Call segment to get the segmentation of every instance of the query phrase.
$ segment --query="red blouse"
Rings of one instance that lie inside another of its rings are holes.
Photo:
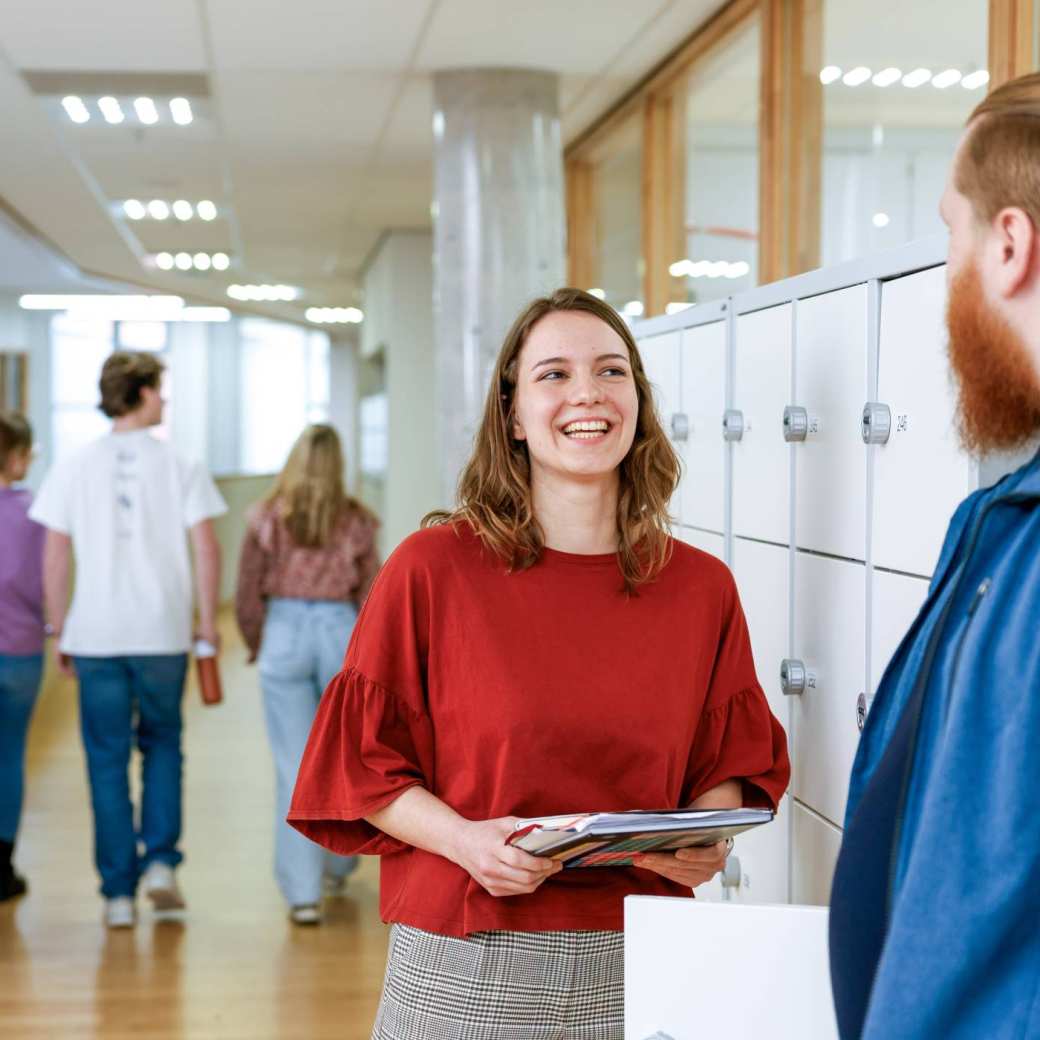
[[[728,779],[743,778],[746,805],[775,806],[788,783],[790,770],[784,730],[771,714],[754,672],[747,629],[731,573],[719,560],[678,541],[660,578],[627,597],[615,555],[574,555],[547,549],[533,568],[510,574],[466,527],[439,526],[408,537],[384,565],[363,607],[341,671],[325,691],[303,758],[288,821],[309,838],[337,852],[381,854],[381,914],[384,919],[455,937],[486,930],[621,930],[624,895],[691,895],[689,890],[639,867],[562,870],[530,894],[493,898],[457,864],[389,837],[363,820],[413,786],[421,784],[467,819],[688,806],[698,795]]]

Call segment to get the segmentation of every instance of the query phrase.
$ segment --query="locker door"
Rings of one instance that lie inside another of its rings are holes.
[[[780,663],[786,655],[788,635],[788,552],[785,548],[734,538],[732,567],[749,630],[756,671],[773,713],[790,734],[790,707],[779,686],[778,678]],[[730,896],[738,901],[750,903],[786,903],[788,895],[789,799],[786,795],[781,801],[777,818],[769,825],[736,838],[734,853],[740,864],[739,887]]]
[[[885,669],[916,617],[927,596],[928,590],[928,580],[874,570],[872,577],[871,675],[873,688],[871,694],[875,694]]]
[[[792,902],[801,905],[829,906],[830,894],[834,872],[841,845],[842,831],[795,800],[792,812]]]
[[[947,337],[944,316],[946,298],[945,267],[938,267],[883,284],[876,400],[889,409],[890,430],[887,442],[876,447],[873,546],[874,563],[882,567],[928,576],[932,575],[947,525],[956,506],[971,490],[972,466],[957,444],[954,423],[956,401],[946,353]]]
[[[849,776],[859,737],[858,711],[860,694],[865,692],[865,568],[862,564],[819,557],[799,552],[796,557],[793,660],[804,665],[805,674],[804,690],[790,696],[794,737],[793,796],[839,826],[844,818]]]
[[[791,339],[791,306],[784,305],[740,316],[737,320],[734,365],[733,408],[742,414],[744,430],[740,440],[733,443],[733,533],[785,545],[789,543],[790,451],[783,438],[782,416],[785,405],[789,404]]]
[[[720,532],[725,528],[725,443],[722,426],[726,397],[727,341],[725,321],[684,330],[681,351],[681,410],[688,418],[688,439],[686,447],[686,469],[681,487],[681,512],[684,524]]]
[[[722,535],[685,527],[677,527],[674,532],[676,536],[686,543],[725,561],[725,540]]]
[[[866,454],[861,434],[861,419],[867,384],[867,287],[860,285],[798,302],[795,354],[795,395],[792,404],[805,409],[806,433],[795,447],[796,493],[796,543],[800,547],[853,559],[866,559]]]
[[[659,418],[682,462],[684,473],[686,466],[686,441],[675,437],[682,433],[680,421],[674,420],[680,411],[680,350],[681,334],[677,331],[641,340],[638,345],[644,369],[653,389]],[[680,495],[678,489],[670,501],[670,513],[676,523],[682,523]]]

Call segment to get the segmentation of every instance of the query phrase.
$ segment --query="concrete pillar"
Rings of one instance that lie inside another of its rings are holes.
[[[497,352],[513,319],[529,300],[565,284],[565,224],[562,149],[555,73],[516,69],[469,69],[434,72],[435,201],[434,206],[434,305],[436,329],[437,407],[440,442],[441,495],[445,503],[453,502],[458,475],[469,456]]]

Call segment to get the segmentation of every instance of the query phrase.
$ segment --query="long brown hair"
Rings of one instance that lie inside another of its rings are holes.
[[[294,443],[286,462],[265,502],[276,510],[278,516],[285,524],[294,542],[301,547],[321,547],[327,544],[337,523],[349,509],[367,513],[359,503],[346,494],[343,477],[344,465],[343,453],[338,433],[332,425],[318,423],[307,426]]]
[[[519,355],[532,328],[546,315],[556,312],[578,311],[591,314],[607,324],[626,344],[638,398],[638,414],[634,442],[620,466],[617,523],[619,564],[627,592],[656,577],[670,559],[668,504],[679,479],[680,463],[657,418],[651,389],[634,339],[627,325],[612,307],[588,293],[576,288],[563,288],[530,303],[513,324],[500,350],[472,455],[460,478],[455,510],[431,512],[423,520],[423,526],[465,521],[487,546],[517,571],[536,564],[544,547],[544,534],[533,512],[527,442],[512,437]]]

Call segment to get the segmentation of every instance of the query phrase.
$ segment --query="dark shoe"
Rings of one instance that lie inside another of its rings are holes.
[[[28,891],[27,883],[24,878],[16,873],[10,866],[7,871],[0,874],[0,902],[2,902],[22,896]]]

